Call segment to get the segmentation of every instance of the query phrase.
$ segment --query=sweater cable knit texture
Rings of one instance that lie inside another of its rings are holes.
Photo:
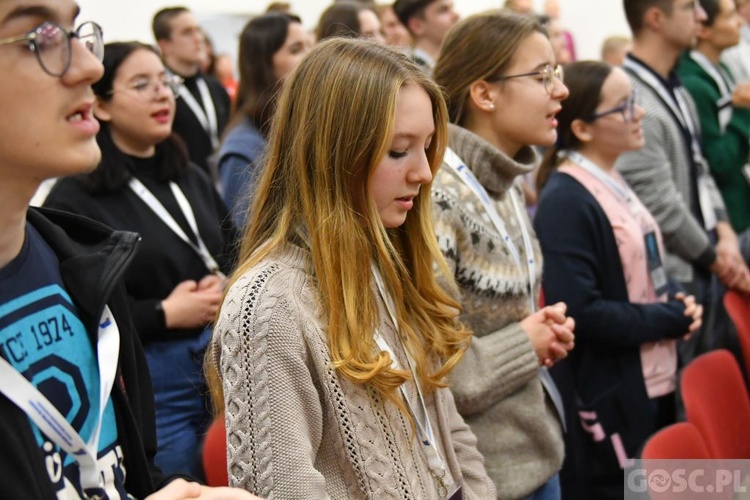
[[[229,476],[231,485],[241,487],[266,498],[335,499],[437,499],[437,483],[430,473],[421,445],[413,436],[409,422],[393,404],[382,400],[371,387],[342,378],[333,367],[326,337],[327,320],[318,298],[309,252],[290,244],[240,277],[228,291],[214,333],[214,347],[219,354],[225,401]],[[446,460],[446,484],[463,483],[464,498],[486,499],[494,497],[494,488],[484,469],[482,457],[476,450],[476,439],[458,414],[450,390],[440,389],[424,397],[429,417],[433,424],[440,453]],[[384,319],[378,328],[402,365],[406,362],[405,353],[390,322]],[[417,391],[411,382],[405,386],[409,401],[416,401]]]

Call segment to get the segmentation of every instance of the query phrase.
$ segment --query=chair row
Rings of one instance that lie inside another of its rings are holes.
[[[688,421],[671,425],[655,433],[645,445],[641,457],[647,459],[750,459],[750,400],[741,370],[734,356],[727,350],[716,350],[697,357],[684,369],[681,388]]]

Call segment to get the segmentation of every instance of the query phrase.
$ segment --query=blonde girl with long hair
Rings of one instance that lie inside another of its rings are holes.
[[[364,40],[334,39],[316,46],[285,82],[269,138],[266,160],[242,243],[240,261],[221,308],[213,342],[213,360],[222,380],[230,483],[264,496],[279,498],[492,498],[495,493],[476,448],[476,439],[460,417],[444,380],[470,343],[470,333],[456,322],[460,306],[437,284],[434,268],[447,272],[431,227],[430,183],[441,162],[447,138],[447,112],[439,88],[402,54]]]

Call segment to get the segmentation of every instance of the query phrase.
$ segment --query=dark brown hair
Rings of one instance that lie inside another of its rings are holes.
[[[569,91],[569,95],[557,117],[558,124],[557,128],[558,136],[556,144],[548,149],[545,153],[537,174],[537,191],[541,192],[549,177],[561,161],[557,154],[563,149],[575,151],[581,146],[581,142],[571,129],[572,122],[577,119],[586,120],[593,115],[601,100],[601,91],[605,81],[614,68],[606,63],[598,61],[581,61],[566,65],[564,69],[565,83]]]
[[[623,5],[626,17],[632,33],[636,35],[643,29],[643,22],[646,11],[652,7],[655,7],[667,14],[671,14],[674,0],[623,0]]]
[[[240,35],[238,57],[240,78],[237,91],[236,110],[227,131],[247,116],[256,128],[266,137],[275,107],[275,97],[278,91],[279,83],[274,75],[273,56],[285,43],[291,23],[301,23],[300,18],[295,15],[278,12],[272,12],[256,17],[248,22]]]
[[[152,29],[155,39],[158,41],[171,39],[171,21],[179,15],[185,12],[191,12],[186,7],[179,6],[175,7],[170,7],[159,10],[154,16],[152,22]]]

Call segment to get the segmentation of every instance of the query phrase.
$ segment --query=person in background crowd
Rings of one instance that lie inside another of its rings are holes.
[[[750,81],[750,1],[746,0],[735,0],[736,9],[742,20],[740,31],[740,40],[738,44],[723,51],[720,58],[721,62],[728,67],[736,82],[743,82]]]
[[[472,335],[456,321],[459,306],[436,281],[435,268],[448,273],[431,228],[429,187],[446,145],[446,110],[440,89],[404,54],[366,40],[334,37],[316,45],[284,83],[269,138],[268,151],[241,250],[241,260],[221,308],[212,346],[212,365],[222,375],[230,483],[273,498],[486,499],[496,495],[491,480],[487,477],[475,438],[458,413],[444,378],[460,359]]]
[[[400,22],[393,9],[392,4],[381,4],[375,6],[375,10],[379,17],[384,38],[387,45],[404,50],[410,50],[412,43],[412,39],[407,28]]]
[[[238,82],[235,76],[234,64],[230,56],[224,52],[215,56],[209,73],[217,79],[223,86],[233,104],[236,100]]]
[[[240,81],[235,112],[218,154],[219,181],[223,200],[230,212],[237,228],[244,228],[249,200],[254,188],[254,174],[265,146],[275,108],[275,102],[280,86],[287,74],[293,70],[309,49],[307,37],[298,16],[280,13],[269,13],[255,18],[248,22],[240,35],[239,56]]]
[[[566,29],[560,24],[559,25],[560,35],[568,52],[569,62],[577,60],[575,44],[572,32]],[[562,18],[561,13],[561,9],[559,0],[546,0],[543,8],[544,15],[546,15],[560,23]]]
[[[534,223],[544,256],[543,288],[548,301],[565,301],[576,320],[576,348],[556,369],[568,370],[570,387],[560,387],[576,419],[568,424],[573,438],[566,439],[566,464],[581,464],[575,474],[583,489],[570,498],[622,499],[623,472],[651,433],[676,421],[677,356],[675,339],[696,331],[701,325],[702,307],[666,277],[662,266],[663,244],[658,224],[613,167],[619,154],[644,146],[641,124],[644,115],[625,72],[601,62],[585,61],[564,67],[570,95],[558,117],[558,142],[546,152],[539,174],[541,196]]]
[[[3,116],[0,150],[0,329],[2,367],[0,405],[0,438],[2,442],[0,498],[40,500],[55,498],[136,498],[150,500],[248,500],[256,498],[244,491],[205,487],[182,478],[166,477],[152,464],[155,447],[152,392],[146,364],[130,318],[129,305],[120,279],[139,249],[137,234],[111,230],[91,220],[57,211],[29,208],[28,203],[42,179],[85,173],[95,167],[101,155],[95,139],[99,126],[93,115],[91,85],[101,77],[103,44],[100,27],[90,21],[73,28],[78,7],[72,0],[3,0],[0,4],[0,66],[5,77],[0,84]],[[54,428],[66,428],[68,442]],[[25,403],[44,409],[44,417]]]
[[[569,63],[573,60],[570,52],[568,46],[559,18],[555,17],[551,17],[545,14],[538,15],[539,22],[546,30],[558,64],[564,65]]]
[[[396,0],[392,8],[400,21],[407,29],[413,38],[413,47],[411,55],[415,62],[424,69],[427,74],[432,74],[435,62],[446,34],[450,29],[459,20],[459,16],[454,9],[454,4],[452,0]]]
[[[633,33],[633,50],[626,58],[623,65],[646,113],[642,122],[645,144],[641,149],[626,152],[619,156],[616,167],[658,223],[665,242],[664,268],[669,276],[680,283],[704,308],[703,329],[678,346],[681,362],[687,363],[700,353],[724,345],[729,347],[736,342],[733,326],[722,305],[723,291],[716,278],[728,287],[750,292],[750,274],[740,252],[737,236],[729,223],[725,205],[700,148],[699,125],[693,101],[674,70],[680,54],[694,45],[706,13],[698,2],[678,0],[624,0],[624,6],[627,19]]]
[[[532,0],[505,0],[502,8],[511,12],[521,15],[531,15],[535,13],[535,12]]]
[[[380,21],[374,10],[363,3],[353,0],[346,0],[333,3],[322,13],[316,31],[317,43],[331,37],[357,37],[369,39],[377,43],[386,44],[381,31]]]
[[[433,216],[438,243],[458,285],[462,312],[460,318],[475,334],[464,360],[452,372],[450,382],[458,408],[479,440],[478,446],[500,499],[560,499],[558,472],[563,461],[562,410],[559,394],[546,368],[565,356],[573,346],[573,320],[567,316],[564,302],[537,309],[541,278],[541,254],[516,179],[535,168],[538,160],[532,145],[551,146],[556,141],[555,117],[568,93],[547,36],[535,16],[523,16],[496,11],[465,18],[448,33],[435,68],[434,79],[446,91],[451,126],[449,130],[450,147],[432,188]],[[478,47],[497,47],[490,56]]]
[[[735,8],[733,0],[701,0],[700,4],[706,12],[706,18],[698,34],[695,48],[681,57],[678,66],[678,73],[696,105],[700,127],[700,138],[703,153],[725,202],[730,222],[739,239],[740,249],[745,260],[750,260],[750,168],[748,164],[750,149],[750,82],[737,83],[728,68],[719,62],[724,49],[736,45],[740,39],[741,19]]]
[[[205,37],[193,13],[184,7],[169,7],[159,11],[154,15],[152,25],[153,33],[162,55],[164,63],[170,72],[182,78],[183,82],[178,89],[177,109],[172,128],[186,143],[191,161],[210,174],[210,159],[219,144],[219,139],[229,118],[231,104],[227,93],[219,82],[213,77],[202,73],[200,68],[206,56]]]
[[[267,7],[265,12],[267,13],[276,12],[280,12],[288,14],[292,13],[291,12],[291,4],[288,2],[271,2]]]
[[[601,49],[601,60],[606,63],[618,67],[622,65],[627,54],[632,48],[632,41],[630,37],[618,35],[608,36],[603,42]]]
[[[156,462],[166,473],[200,475],[199,446],[210,419],[201,367],[202,354],[210,336],[209,326],[217,310],[223,289],[222,273],[228,273],[232,265],[227,243],[234,240],[231,223],[221,226],[227,214],[208,176],[189,161],[181,142],[172,135],[177,77],[166,71],[155,49],[137,42],[108,43],[104,55],[104,76],[93,85],[96,101],[93,112],[102,125],[96,138],[103,154],[98,168],[84,175],[60,179],[45,202],[46,206],[89,217],[117,230],[138,232],[142,239],[139,250],[123,277],[133,309],[132,321],[144,346],[156,397],[157,449]]]

